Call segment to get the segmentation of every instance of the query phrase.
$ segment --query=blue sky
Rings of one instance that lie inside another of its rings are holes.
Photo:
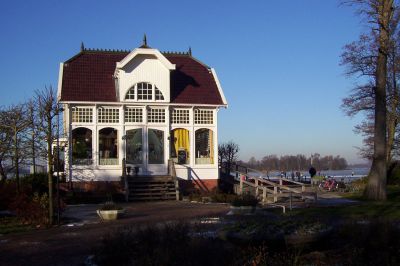
[[[267,154],[310,154],[316,152],[323,154],[342,155],[351,162],[359,162],[356,146],[361,146],[361,137],[353,134],[353,127],[361,118],[349,119],[340,109],[341,99],[348,94],[355,81],[344,76],[344,68],[339,65],[342,47],[356,38],[364,28],[351,8],[339,6],[338,0],[268,1],[217,1],[213,0],[191,1],[124,1],[120,0],[110,1],[81,0],[59,1],[22,1],[16,0],[0,2],[0,91],[2,96],[0,106],[21,102],[33,95],[34,90],[50,85],[57,86],[59,64],[78,53],[81,41],[89,48],[132,49],[140,45],[144,33],[147,34],[149,45],[162,51],[186,51],[190,45],[195,57],[216,69],[230,107],[219,112],[219,141],[232,140],[240,144],[240,158],[247,161],[252,155],[260,159]]]

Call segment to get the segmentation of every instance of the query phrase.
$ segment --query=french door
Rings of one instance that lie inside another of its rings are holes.
[[[167,164],[166,160],[167,150],[166,132],[165,128],[143,126],[129,129],[126,130],[126,156],[127,164],[140,167],[139,174],[144,175],[156,175],[167,174]]]

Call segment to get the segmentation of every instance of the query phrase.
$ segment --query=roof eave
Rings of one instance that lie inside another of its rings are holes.
[[[168,69],[171,71],[171,70],[175,70],[176,68],[175,64],[173,64],[163,55],[156,49],[148,48],[136,48],[130,53],[122,60],[119,62],[117,62],[116,67],[117,69],[121,69],[125,67],[128,63],[138,55],[142,54],[147,55],[152,55],[156,56],[159,61]]]

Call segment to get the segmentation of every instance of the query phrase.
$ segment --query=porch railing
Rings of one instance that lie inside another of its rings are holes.
[[[100,158],[99,165],[118,165],[119,163],[119,162],[118,158]]]
[[[278,202],[279,198],[290,198],[290,203],[293,196],[303,198],[307,189],[305,184],[281,177],[277,177],[272,181],[263,178],[263,173],[257,170],[246,167],[236,164],[232,164],[230,167],[226,165],[221,165],[221,169],[225,172],[225,176],[231,177],[238,184],[234,186],[234,192],[237,194],[249,193],[261,199],[263,204],[273,204]]]

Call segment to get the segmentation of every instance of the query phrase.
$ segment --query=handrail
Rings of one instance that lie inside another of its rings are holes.
[[[177,177],[176,172],[175,164],[173,160],[174,159],[169,159],[168,162],[168,173],[172,178],[175,184],[176,200],[179,201],[180,199],[180,194],[179,181]]]
[[[302,194],[305,190],[305,186],[303,183],[281,177],[278,178],[279,183],[273,182],[269,180],[262,178],[262,174],[260,171],[235,164],[234,165],[235,170],[229,169],[229,173],[234,173],[235,179],[239,179],[240,185],[240,189],[239,193],[242,194],[244,190],[244,185],[248,186],[255,189],[256,196],[258,196],[260,191],[262,191],[262,196],[263,202],[267,202],[267,198],[273,197],[273,202],[277,202],[279,197],[286,197],[289,192],[291,197],[293,193],[298,194]],[[248,176],[249,171],[256,173],[260,173],[260,177],[254,176]],[[291,184],[283,185],[283,181]],[[244,172],[240,171],[239,168],[243,168]],[[249,180],[254,180],[254,183],[247,181]],[[298,190],[299,186],[301,186],[301,190]],[[246,179],[244,181],[243,175]],[[267,195],[271,193],[273,195]],[[273,189],[269,188],[272,187]]]

